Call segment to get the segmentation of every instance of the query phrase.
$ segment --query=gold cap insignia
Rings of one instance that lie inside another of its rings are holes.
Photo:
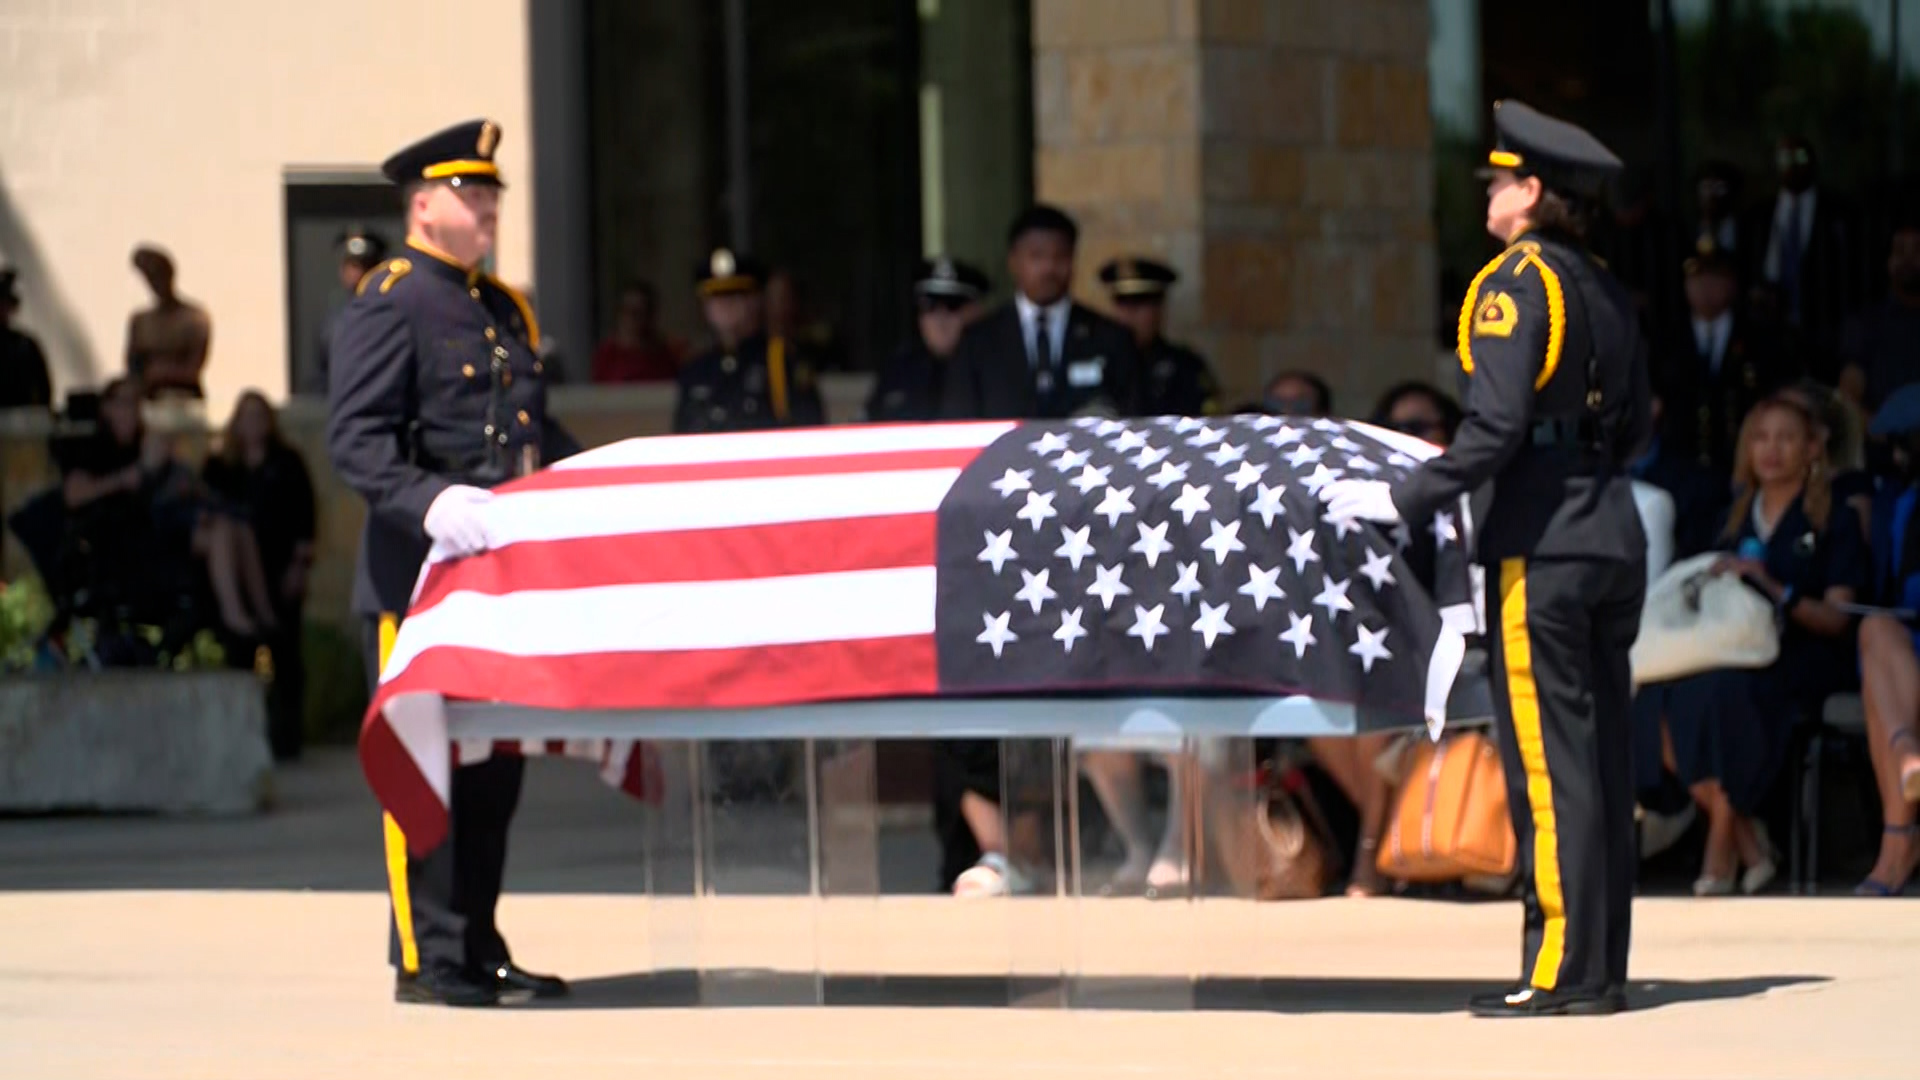
[[[497,144],[499,135],[499,129],[491,120],[483,122],[477,141],[476,151],[479,158],[484,159],[490,158]]]
[[[714,252],[710,261],[710,272],[715,277],[729,277],[735,274],[737,267],[736,259],[731,251],[723,248]]]

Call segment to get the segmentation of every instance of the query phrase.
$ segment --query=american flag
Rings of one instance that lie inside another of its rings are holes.
[[[443,710],[446,700],[499,702],[546,710],[690,709],[944,695],[1166,692],[1309,696],[1359,705],[1364,715],[1438,721],[1457,667],[1459,634],[1474,627],[1464,507],[1407,528],[1324,520],[1317,491],[1341,476],[1396,479],[1436,449],[1402,435],[1352,422],[1255,417],[884,425],[629,440],[583,454],[497,491],[486,511],[495,549],[471,559],[429,558],[362,731],[361,760],[376,794],[420,852],[444,836],[450,765],[500,751],[595,756],[608,779],[640,794],[647,786],[646,758],[629,743],[601,741],[452,747]]]

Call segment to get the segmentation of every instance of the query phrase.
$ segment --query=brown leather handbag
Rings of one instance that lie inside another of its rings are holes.
[[[1383,875],[1405,882],[1438,883],[1477,877],[1505,877],[1515,870],[1516,842],[1510,819],[1504,773],[1497,747],[1485,733],[1470,731],[1444,737],[1441,741],[1419,740],[1401,783],[1393,815],[1378,850],[1377,867]]]
[[[1330,843],[1326,820],[1299,770],[1266,763],[1251,777],[1207,778],[1201,783],[1202,817],[1209,842],[1206,849],[1218,859],[1221,876],[1232,895],[1268,900],[1317,898],[1324,895],[1339,866]]]

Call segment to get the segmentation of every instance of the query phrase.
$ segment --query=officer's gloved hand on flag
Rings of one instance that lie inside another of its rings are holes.
[[[1383,481],[1371,480],[1343,479],[1328,484],[1320,490],[1320,497],[1327,507],[1326,516],[1335,521],[1365,520],[1391,524],[1401,521],[1399,512],[1392,502],[1389,484]]]
[[[456,557],[471,555],[485,551],[492,545],[484,517],[484,507],[493,497],[490,491],[466,485],[456,485],[448,488],[435,498],[424,519],[425,532],[444,550]]]

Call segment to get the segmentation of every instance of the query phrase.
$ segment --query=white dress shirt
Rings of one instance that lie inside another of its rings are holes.
[[[1710,372],[1718,374],[1721,369],[1733,326],[1733,314],[1728,311],[1711,320],[1695,317],[1692,322],[1696,345],[1700,355],[1707,358]]]
[[[1050,338],[1051,356],[1056,364],[1061,363],[1071,305],[1071,297],[1065,297],[1044,308],[1016,292],[1015,302],[1021,323],[1022,336],[1026,346],[1030,369],[1037,365],[1036,339],[1033,334],[1037,319],[1044,317]]]

